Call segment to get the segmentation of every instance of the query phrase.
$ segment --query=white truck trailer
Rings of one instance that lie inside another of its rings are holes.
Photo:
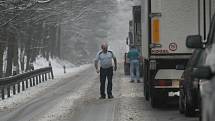
[[[168,101],[165,100],[170,98],[168,97],[173,97],[178,100],[179,82],[183,71],[178,68],[186,66],[187,61],[192,53],[192,50],[188,49],[185,44],[186,36],[191,35],[199,34],[202,29],[200,25],[202,21],[199,21],[200,14],[199,9],[200,7],[199,0],[141,0],[141,12],[142,48],[142,53],[144,60],[144,92],[146,100],[150,100],[152,106],[155,107]]]

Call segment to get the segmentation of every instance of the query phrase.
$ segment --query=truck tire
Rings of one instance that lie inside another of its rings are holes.
[[[152,108],[156,108],[160,106],[159,101],[160,100],[153,95],[151,95],[150,101]]]
[[[124,63],[124,74],[126,75],[130,75],[130,64],[128,63]]]
[[[199,117],[198,115],[199,121],[202,121],[202,107],[200,107],[199,110]]]
[[[145,62],[144,65],[144,69],[143,74],[144,76],[143,77],[144,81],[143,79],[144,83],[144,94],[146,101],[149,101],[149,86],[147,82],[148,80],[148,76],[149,78],[148,74],[149,70],[148,71],[148,66]]]
[[[150,97],[150,101],[152,108],[156,108],[160,106],[160,100],[158,94],[157,96],[154,90],[155,89],[151,89],[151,91],[150,95],[151,93]]]
[[[198,118],[199,116],[199,121],[202,121],[202,106],[201,97],[199,97],[199,114]]]
[[[146,101],[149,101],[149,89],[148,89],[146,84],[144,84],[144,96]]]
[[[195,110],[194,106],[193,106],[188,102],[187,95],[185,95],[184,98],[184,110],[185,116],[190,117],[194,116],[195,114]]]
[[[184,100],[183,95],[181,90],[180,90],[179,103],[179,111],[182,115],[184,112]]]

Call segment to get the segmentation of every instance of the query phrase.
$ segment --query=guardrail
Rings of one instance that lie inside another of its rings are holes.
[[[6,91],[7,97],[10,97],[11,95],[11,90],[13,95],[14,95],[21,92],[21,90],[23,91],[28,88],[39,84],[40,83],[48,80],[48,78],[51,79],[51,78],[54,79],[54,77],[52,67],[45,67],[47,68],[42,68],[28,72],[21,74],[20,74],[13,76],[4,78],[0,78],[0,87],[2,100],[6,99],[5,98],[5,93]]]

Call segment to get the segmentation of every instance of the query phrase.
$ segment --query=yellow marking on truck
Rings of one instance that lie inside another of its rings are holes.
[[[155,44],[160,44],[160,22],[159,18],[154,18],[152,21],[152,43]]]

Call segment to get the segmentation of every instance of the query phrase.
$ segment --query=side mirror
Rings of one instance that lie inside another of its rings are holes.
[[[202,79],[210,79],[212,76],[212,71],[210,67],[208,66],[202,66],[204,67],[195,68],[192,73],[192,74],[195,78]]]
[[[203,48],[202,37],[199,35],[189,35],[188,37],[187,35],[186,41],[186,45],[188,48],[192,48],[196,49]]]
[[[185,70],[185,66],[183,65],[176,65],[176,70]]]

